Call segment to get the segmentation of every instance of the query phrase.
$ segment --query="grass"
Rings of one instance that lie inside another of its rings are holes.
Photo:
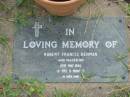
[[[3,47],[7,47],[8,46],[9,38],[4,34],[0,34],[0,43]]]
[[[116,61],[121,63],[126,69],[127,71],[128,69],[128,63],[127,65],[124,61],[127,57],[128,59],[128,55],[122,54],[118,54],[117,52],[117,55],[115,57]]]
[[[8,6],[2,1],[0,1],[0,11],[5,11],[6,12],[10,10],[10,8],[8,8]]]
[[[130,16],[130,4],[127,3],[123,1],[120,1],[118,0],[118,4],[127,15],[128,16]]]
[[[5,20],[16,23],[17,24],[26,25],[28,21],[28,17],[32,17],[35,16],[37,11],[38,11],[35,4],[34,5],[34,0],[16,0],[16,5],[14,5],[11,9],[6,3],[6,1],[2,0],[4,1],[0,1],[0,12],[6,12],[4,13],[10,12],[8,14],[10,15],[6,15],[6,19],[5,17],[0,17],[0,20]]]
[[[112,90],[112,91],[109,95],[108,97],[130,97],[130,86],[122,86],[124,87],[120,87],[119,89]]]
[[[54,92],[53,93],[53,97],[83,97],[82,94],[78,93],[81,91],[72,90],[71,88],[71,90],[57,89],[55,88]]]
[[[9,44],[9,40],[8,36],[4,34],[0,34],[0,50],[1,48],[0,55],[0,63],[1,61],[0,67],[1,69],[0,68],[0,73],[3,72],[2,69],[5,68],[3,67],[12,63],[12,52],[11,48]],[[3,60],[8,60],[6,62]],[[9,71],[7,72],[10,72],[10,68]],[[5,70],[5,72],[6,72],[6,71]],[[1,76],[1,75],[0,74],[0,76]]]
[[[28,18],[31,17],[35,16],[35,11],[36,11],[35,7],[34,2],[33,0],[16,0],[17,9],[19,10],[16,11],[15,18],[16,24],[21,24],[19,25],[26,26],[28,23]]]
[[[34,3],[34,0],[21,0],[17,0],[16,4],[17,4],[18,13],[19,11],[22,12],[24,13],[23,14],[30,16],[34,16],[35,14],[36,8],[35,10],[36,6]],[[19,1],[20,3],[17,2]],[[21,1],[22,2],[20,2],[20,1]],[[24,10],[25,11],[23,11],[23,10]]]
[[[16,19],[15,23],[19,25],[19,24],[23,26],[26,26],[28,23],[28,17],[26,16],[21,12],[17,12],[16,15],[15,21]]]
[[[97,0],[86,0],[88,4],[94,4],[96,1]]]
[[[26,0],[16,0],[16,4],[17,6],[21,6]]]
[[[81,72],[81,79],[83,82],[87,82],[88,81],[92,78],[93,74],[92,74],[85,72]]]
[[[72,97],[74,94],[72,91],[68,90],[55,89],[54,94],[53,93],[54,97]]]
[[[130,4],[128,4],[126,11],[129,16],[130,14]]]
[[[130,53],[130,48],[128,48],[128,52]]]
[[[36,80],[30,79],[18,80],[14,80],[11,76],[8,76],[4,77],[0,77],[0,97],[34,97],[33,94],[34,95],[34,94],[38,96],[34,96],[36,97],[44,97],[45,87],[46,86],[42,83]],[[24,96],[23,95],[24,92]]]

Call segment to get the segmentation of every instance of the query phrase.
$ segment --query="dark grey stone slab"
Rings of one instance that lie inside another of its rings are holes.
[[[14,47],[14,58],[13,71],[14,75],[20,78],[28,78],[28,77],[40,80],[44,82],[101,82],[127,82],[128,78],[127,48],[126,41],[125,22],[123,17],[104,17],[98,18],[84,19],[72,17],[62,17],[64,18],[51,17],[42,17],[35,19],[29,19],[30,24],[25,27],[20,27],[17,31],[15,36]],[[34,26],[37,23],[39,23],[41,29],[39,31],[35,31]],[[70,32],[67,35],[66,32]]]

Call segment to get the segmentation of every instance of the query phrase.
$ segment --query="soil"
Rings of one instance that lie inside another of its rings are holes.
[[[56,88],[65,89],[78,89],[78,87],[80,92],[86,96],[83,97],[95,97],[96,94],[96,97],[105,97],[113,90],[118,88],[118,87],[130,85],[130,79],[128,83],[95,83],[85,83],[81,84],[75,83],[50,83],[46,84],[47,89],[46,94],[46,95],[50,95],[49,96],[52,95],[51,92],[52,91]],[[81,17],[86,17],[94,15],[96,13],[98,13],[98,15],[109,16],[122,16],[126,17],[126,15],[118,5],[110,0],[96,0],[96,4],[86,4],[81,7],[74,15],[74,16]],[[4,17],[7,17],[7,14],[2,12],[0,12],[0,33],[5,33],[9,36],[10,40],[10,45],[12,48],[13,40],[13,34],[15,31],[15,27],[13,23],[9,20],[8,22],[7,19]],[[1,63],[3,64],[1,72],[2,73],[6,71],[6,74],[8,70],[8,73],[11,72],[11,66],[12,62],[11,61],[9,61],[6,53],[2,55],[4,60],[0,60],[0,64]],[[15,0],[6,0],[7,4],[10,6],[14,6],[15,2]],[[128,45],[130,42],[130,30],[126,28],[128,36]],[[45,12],[46,15],[46,11],[44,9],[40,9],[43,10],[40,12]],[[52,0],[54,1],[56,0]],[[1,47],[0,49],[1,51]],[[130,45],[129,46],[130,48]],[[130,60],[129,61],[130,63]]]

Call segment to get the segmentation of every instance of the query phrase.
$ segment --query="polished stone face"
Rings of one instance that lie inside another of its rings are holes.
[[[14,48],[14,55],[13,70],[14,77],[19,78],[24,78],[28,77],[40,80],[44,82],[126,82],[128,79],[127,47],[125,27],[125,21],[123,17],[110,17],[92,18],[84,19],[73,17],[57,17],[45,16],[47,17],[42,17],[35,19],[29,19],[30,23],[25,27],[18,27],[17,32],[15,35]]]

